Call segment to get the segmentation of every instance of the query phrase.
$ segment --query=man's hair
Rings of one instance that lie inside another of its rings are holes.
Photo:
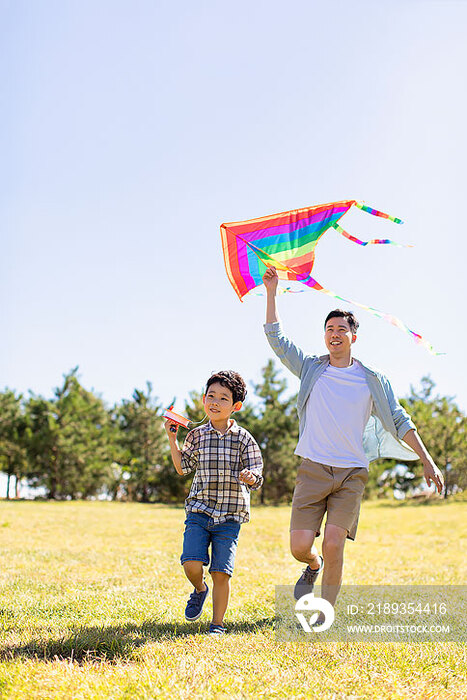
[[[231,391],[234,404],[239,401],[243,402],[247,393],[246,385],[242,377],[236,372],[229,370],[213,373],[206,383],[206,394],[210,385],[218,383],[227,388]]]
[[[324,325],[325,330],[327,323],[331,318],[337,318],[342,317],[347,320],[350,327],[351,332],[355,335],[359,326],[359,322],[351,311],[347,311],[340,309],[335,309],[328,314],[325,320]]]

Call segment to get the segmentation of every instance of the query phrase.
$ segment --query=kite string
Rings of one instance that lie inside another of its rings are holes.
[[[422,345],[427,351],[436,356],[444,354],[436,351],[431,344],[419,334],[413,331],[397,317],[377,309],[352,300],[346,299],[323,287],[308,274],[303,278],[293,270],[287,267],[284,263],[280,262],[278,268],[291,274],[296,281],[300,281],[307,286],[344,302],[352,304],[374,315],[387,321],[396,327],[412,336],[416,343]],[[258,248],[245,240],[248,246],[249,245],[260,260],[267,266],[266,262],[258,253]],[[277,261],[271,256],[261,251],[267,259],[268,263],[270,260],[273,266]],[[285,288],[282,293],[293,291]]]
[[[377,309],[352,300],[346,299],[323,287],[309,275],[304,275],[304,278],[300,279],[300,275],[280,261],[278,268],[291,274],[296,281],[300,281],[307,286],[344,302],[352,304],[374,315],[387,321],[396,327],[412,336],[416,343],[421,345],[432,354],[436,356],[444,354],[436,351],[431,344],[419,334],[413,331],[397,317]],[[274,267],[278,262],[271,256],[262,251],[261,252],[267,260],[267,262],[258,254],[259,248],[253,245],[249,241],[244,241],[267,267],[269,260]],[[285,288],[282,293],[293,291]],[[342,227],[338,226],[339,230]]]
[[[329,290],[324,288],[312,278],[310,276],[309,280],[301,280],[305,285],[309,287],[341,301],[354,305],[374,315],[387,321],[396,327],[412,336],[416,343],[422,346],[432,354],[436,356],[442,355],[446,353],[436,351],[429,341],[424,338],[419,334],[409,328],[405,323],[395,316],[352,300],[344,298]]]

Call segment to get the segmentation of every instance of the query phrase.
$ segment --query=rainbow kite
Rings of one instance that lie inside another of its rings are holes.
[[[241,301],[246,294],[256,287],[262,284],[262,277],[267,267],[274,266],[280,279],[300,282],[309,287],[345,302],[350,303],[388,321],[397,327],[411,334],[415,341],[433,354],[438,354],[427,340],[410,329],[396,317],[360,303],[346,299],[321,286],[311,275],[315,257],[315,249],[319,240],[328,229],[332,228],[351,241],[364,246],[371,244],[383,244],[400,245],[388,239],[375,239],[368,241],[363,241],[347,233],[338,222],[353,205],[373,215],[388,219],[398,224],[404,223],[401,220],[371,208],[355,200],[343,201],[288,211],[273,215],[239,222],[224,223],[220,226],[225,266],[230,281]]]

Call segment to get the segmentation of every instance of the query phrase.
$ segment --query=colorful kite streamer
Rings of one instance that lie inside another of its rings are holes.
[[[360,303],[346,299],[321,286],[311,275],[315,257],[315,248],[320,238],[328,229],[333,228],[351,241],[364,246],[372,244],[383,244],[400,245],[388,239],[374,239],[370,241],[363,241],[347,233],[338,222],[353,205],[370,214],[388,219],[398,224],[404,223],[399,219],[371,208],[355,200],[345,200],[337,202],[294,210],[246,221],[225,223],[220,226],[225,266],[230,281],[241,301],[246,294],[262,283],[262,277],[267,267],[274,266],[280,279],[298,281],[309,287],[335,298],[363,309],[411,334],[415,341],[433,354],[438,355],[430,343],[408,327],[396,317]]]

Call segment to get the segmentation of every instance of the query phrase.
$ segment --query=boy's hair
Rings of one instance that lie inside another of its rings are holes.
[[[237,403],[238,401],[243,402],[247,393],[246,385],[242,377],[236,372],[229,370],[213,373],[206,383],[206,393],[211,384],[218,383],[227,388],[232,392],[233,403]]]
[[[326,330],[326,325],[328,321],[332,318],[336,318],[343,317],[349,323],[350,329],[353,334],[356,334],[357,330],[359,326],[359,322],[351,311],[347,311],[340,309],[335,309],[328,314],[323,325]]]

